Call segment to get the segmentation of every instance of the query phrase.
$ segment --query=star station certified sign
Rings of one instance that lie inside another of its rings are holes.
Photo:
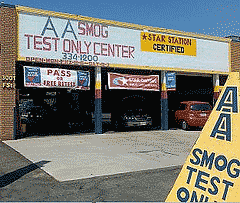
[[[196,39],[186,38],[161,34],[151,33],[141,32],[141,51],[153,52],[169,54],[186,55],[192,56],[196,56]]]
[[[240,87],[239,74],[238,72],[230,73],[229,77],[210,116],[201,133],[199,138],[193,147],[173,187],[165,201],[168,202],[239,202],[240,198],[240,177],[240,152],[239,148],[240,144],[240,132],[239,93],[238,88]]]

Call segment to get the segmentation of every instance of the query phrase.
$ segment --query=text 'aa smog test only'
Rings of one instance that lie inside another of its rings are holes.
[[[182,169],[177,179],[173,188],[165,201],[170,202],[220,202],[225,201],[230,202],[239,201],[240,197],[239,193],[240,189],[240,182],[239,178],[240,172],[240,150],[239,152],[240,137],[239,120],[240,122],[239,107],[239,94],[238,89],[240,85],[239,82],[239,73],[231,73],[217,102],[216,105],[203,129],[197,142],[193,148]]]

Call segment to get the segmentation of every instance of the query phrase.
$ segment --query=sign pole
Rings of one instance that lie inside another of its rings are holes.
[[[102,104],[101,97],[102,93],[101,88],[101,67],[95,67],[95,134],[102,134]]]
[[[213,106],[214,106],[219,96],[219,75],[217,74],[215,75],[213,75],[213,86],[214,90],[213,101]]]
[[[167,95],[166,80],[166,71],[161,71],[161,129],[164,130],[168,130],[168,99]]]

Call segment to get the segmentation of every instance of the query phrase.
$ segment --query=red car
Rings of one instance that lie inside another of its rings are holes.
[[[180,125],[183,130],[187,130],[191,128],[189,127],[198,127],[202,128],[205,124],[208,119],[212,109],[211,105],[207,102],[195,101],[182,101],[184,102],[180,102],[180,104],[179,108],[175,113],[175,121]]]

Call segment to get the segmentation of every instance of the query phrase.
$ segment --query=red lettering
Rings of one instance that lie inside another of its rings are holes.
[[[42,48],[38,47],[37,48],[37,44],[42,44],[42,42],[36,40],[38,39],[36,38],[40,39],[38,38],[42,38],[42,36],[34,36],[34,49],[38,50],[42,50]]]
[[[164,35],[160,36],[162,37],[162,42],[165,42],[165,36]]]
[[[57,51],[57,45],[58,45],[57,41],[61,39],[59,38],[53,38],[51,39],[55,41],[55,51]]]
[[[51,86],[56,86],[56,81],[51,81]]]
[[[74,40],[71,40],[71,51],[73,54],[74,50],[79,54],[80,49],[79,51],[79,45],[78,40],[76,45],[74,41]]]
[[[88,45],[86,41],[84,41],[85,44],[87,48],[87,54],[89,54],[89,47],[91,44],[91,43],[90,41]]]
[[[152,40],[151,35],[150,33],[148,39],[150,42]]]
[[[103,38],[107,38],[108,36],[108,32],[107,30],[108,26],[100,25],[102,24],[87,23],[79,21],[78,24],[79,33],[77,34],[81,35],[85,35],[89,36],[90,35],[95,37],[99,37],[101,36]]]
[[[103,27],[104,28],[108,28],[108,26],[103,26],[102,24],[101,33],[102,37],[104,38],[108,38],[108,31],[106,29],[104,33]]]
[[[91,23],[86,23],[86,35],[88,36],[89,35],[93,36],[93,24]],[[90,25],[89,26],[89,24],[90,24]]]
[[[117,47],[117,55],[119,58],[119,47],[120,49],[121,45],[116,45],[118,44],[114,45]]]
[[[23,35],[27,37],[27,48],[30,49],[30,37],[33,37],[33,35],[24,34],[26,35]]]
[[[55,70],[53,75],[56,76],[54,75],[60,76],[59,72],[57,71],[59,70]]]
[[[152,34],[153,36],[153,41],[155,41],[155,38],[156,34]]]
[[[173,42],[174,44],[177,43],[178,43],[178,42],[177,38],[173,38]]]
[[[65,72],[68,74],[65,76],[70,77],[71,77],[71,75],[70,71]]]
[[[82,21],[78,22],[78,29],[82,32],[77,33],[80,35],[85,35],[85,28],[81,27],[81,25],[84,25],[85,27],[85,22],[80,22]]]
[[[65,70],[61,70],[60,73],[61,71],[61,76],[65,76]]]
[[[108,50],[107,49],[107,48],[102,47],[105,46],[107,46],[107,44],[103,43],[101,43],[101,55],[106,56],[107,56],[107,53],[103,53]]]
[[[70,47],[71,49],[70,44],[70,40],[68,39],[64,39],[63,42],[63,51],[66,52],[70,52]],[[66,49],[66,41],[68,44],[68,49]]]
[[[134,58],[133,53],[135,49],[135,47],[129,46],[129,53],[128,51],[129,55],[129,58],[132,58],[130,57]]]
[[[111,44],[108,44],[108,56],[110,56],[110,51],[113,57],[115,56],[114,48],[114,46],[113,44],[111,49]]]
[[[97,53],[96,50],[96,45],[100,45],[100,43],[95,42],[94,45],[94,55],[100,55],[100,53]]]
[[[124,55],[124,53],[128,53],[128,50],[123,50],[128,48],[128,46],[124,46],[123,44],[122,49],[122,57],[124,58],[128,58],[128,55]]]
[[[101,33],[100,26],[99,24],[95,24],[94,27],[94,35],[95,37],[99,37]],[[96,29],[97,27],[97,31]]]
[[[47,40],[52,38],[50,37],[44,37],[43,40],[43,44],[48,46],[48,48],[44,47],[43,46],[43,50],[50,51],[51,51],[51,43],[46,41]]]
[[[48,75],[53,72],[52,71],[51,69],[47,69],[47,75]]]
[[[85,54],[87,53],[82,51],[82,46],[80,45],[82,45],[81,41],[78,41],[79,43],[80,54]]]
[[[156,39],[156,41],[161,41],[159,34]]]

